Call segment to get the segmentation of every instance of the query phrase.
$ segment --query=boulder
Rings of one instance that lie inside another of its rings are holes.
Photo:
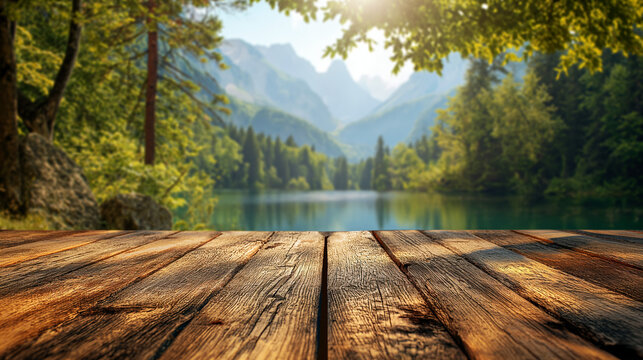
[[[97,229],[101,225],[98,206],[90,187],[80,167],[67,156],[65,152],[40,135],[31,133],[22,140],[20,156],[27,211],[40,215],[52,226],[57,229]]]
[[[133,230],[169,230],[172,226],[172,216],[169,210],[156,202],[150,197],[145,195],[134,193],[128,194],[119,194],[103,202],[100,207],[100,213],[108,229]]]

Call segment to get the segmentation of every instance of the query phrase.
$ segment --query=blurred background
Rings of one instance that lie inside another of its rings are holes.
[[[123,229],[314,230],[570,228],[640,229],[643,212],[643,43],[640,26],[643,10],[639,1],[568,2],[546,1],[464,1],[460,2],[359,0],[316,1],[308,0],[153,0],[143,1],[99,0],[1,1],[0,15],[0,229]]]

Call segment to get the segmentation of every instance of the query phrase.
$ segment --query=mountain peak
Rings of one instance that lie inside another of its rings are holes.
[[[285,55],[293,56],[297,56],[297,55],[294,49],[290,43],[284,43],[282,44],[273,44],[268,47],[269,50],[277,51]]]
[[[350,76],[350,74],[344,61],[336,59],[331,62],[331,63],[329,67],[326,72],[327,73],[332,74],[330,73],[344,76],[346,75]]]

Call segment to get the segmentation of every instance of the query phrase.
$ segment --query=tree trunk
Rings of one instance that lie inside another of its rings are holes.
[[[53,140],[53,132],[57,111],[73,69],[75,65],[80,46],[82,27],[78,21],[82,4],[82,0],[72,0],[72,17],[70,24],[69,32],[64,59],[55,78],[54,84],[48,95],[33,102],[31,102],[23,96],[19,96],[19,113],[25,125],[29,131],[37,133],[50,140]]]
[[[153,19],[155,7],[155,0],[148,0],[148,6],[149,14],[147,20],[149,28],[148,33],[148,48],[147,71],[146,103],[145,106],[145,124],[144,128],[145,136],[145,164],[150,165],[154,165],[155,153],[155,104],[157,87],[158,67],[158,35],[156,29],[156,20]]]
[[[10,0],[0,0],[0,209],[16,212],[22,207],[20,166],[19,157],[19,142],[17,122],[17,82],[16,63],[14,49],[14,43],[15,23],[10,20],[6,12]]]

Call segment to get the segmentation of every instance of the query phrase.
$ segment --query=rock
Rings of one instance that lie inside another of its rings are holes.
[[[97,203],[81,168],[68,157],[64,151],[58,148],[42,136],[31,132],[22,140],[20,153],[27,211],[41,216],[56,229],[98,229],[101,225]]]
[[[156,202],[150,197],[145,195],[134,193],[128,194],[119,194],[103,202],[100,207],[100,213],[108,229],[133,230],[169,230],[172,226],[172,216],[169,210]]]

